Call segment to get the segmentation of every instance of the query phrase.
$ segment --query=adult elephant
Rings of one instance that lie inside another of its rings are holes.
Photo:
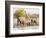
[[[23,24],[24,26],[26,19],[25,17],[19,17],[18,19],[18,23]]]
[[[21,25],[22,23],[23,25],[26,24],[28,25],[31,24],[31,19],[23,17],[19,17],[19,19],[18,19]]]

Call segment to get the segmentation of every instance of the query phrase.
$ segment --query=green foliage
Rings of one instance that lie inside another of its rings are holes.
[[[26,15],[26,11],[24,9],[20,8],[21,9],[17,9],[14,15],[15,16],[17,17],[15,18],[21,17],[25,17]]]

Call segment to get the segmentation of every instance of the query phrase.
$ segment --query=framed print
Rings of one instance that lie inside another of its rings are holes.
[[[6,37],[12,37],[25,36],[34,36],[41,35],[45,35],[45,4],[44,3],[36,2],[26,2],[22,1],[24,2],[20,1],[22,2],[18,1],[5,1],[5,16],[6,18],[5,22],[6,20],[6,25],[5,30],[6,28],[5,32],[6,30]]]

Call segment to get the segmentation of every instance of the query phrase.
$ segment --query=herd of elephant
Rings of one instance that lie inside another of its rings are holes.
[[[21,24],[26,25],[24,24],[29,25],[34,24],[32,25],[37,24],[38,24],[37,21],[37,20],[29,18],[21,17],[20,16],[17,20],[17,24]]]

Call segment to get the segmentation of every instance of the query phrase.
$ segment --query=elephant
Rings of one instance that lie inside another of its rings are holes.
[[[37,19],[31,19],[31,24],[36,24],[34,25],[38,24],[38,23]]]
[[[31,23],[31,19],[23,17],[19,17],[18,20],[18,22],[21,22],[19,23],[25,25],[23,24],[27,25],[30,25]]]

